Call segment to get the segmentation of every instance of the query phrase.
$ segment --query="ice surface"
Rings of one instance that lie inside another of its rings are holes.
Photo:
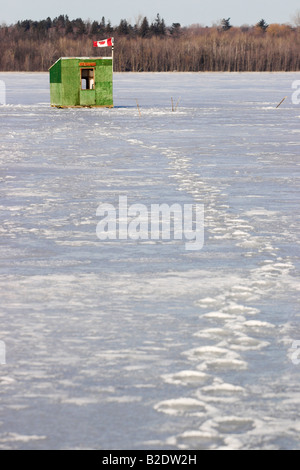
[[[0,365],[0,394],[1,398],[0,449],[92,448],[97,449],[184,449],[191,448],[224,449],[299,449],[299,366],[291,361],[292,342],[300,340],[299,315],[299,153],[299,108],[289,99],[278,109],[274,109],[283,96],[292,96],[292,84],[300,74],[114,74],[115,109],[50,109],[48,74],[0,74],[7,87],[6,106],[0,106],[0,236],[0,321],[0,341],[6,342],[6,365]],[[183,241],[100,241],[96,235],[98,204],[118,204],[119,196],[127,196],[130,204],[205,204],[205,245],[200,252],[186,252]],[[171,97],[176,102],[180,98],[178,109],[172,113]],[[135,104],[138,98],[141,118]]]

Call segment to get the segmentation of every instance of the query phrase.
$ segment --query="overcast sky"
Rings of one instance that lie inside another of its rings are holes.
[[[9,24],[24,19],[40,20],[49,17],[53,18],[62,14],[66,14],[72,19],[80,17],[85,20],[90,19],[99,21],[103,16],[114,25],[118,25],[123,18],[135,23],[139,15],[146,16],[152,21],[158,13],[165,19],[167,25],[177,22],[181,23],[183,26],[198,23],[209,26],[220,19],[230,17],[233,25],[239,26],[243,24],[254,24],[263,18],[269,23],[279,22],[283,23],[290,22],[293,15],[300,10],[300,0],[168,0],[113,0],[109,1],[89,0],[53,0],[49,1],[41,0],[1,0],[0,15],[0,23],[5,22]]]

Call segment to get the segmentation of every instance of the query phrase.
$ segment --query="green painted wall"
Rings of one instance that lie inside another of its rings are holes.
[[[86,106],[100,106],[113,107],[113,80],[112,59],[90,58],[60,58],[50,69],[50,87],[51,105],[61,107]],[[81,68],[94,68],[95,72],[95,86],[93,90],[81,90]],[[86,67],[79,65],[83,63],[85,64],[92,63],[97,64],[93,67],[89,66]]]
[[[62,100],[61,95],[61,61],[57,61],[52,67],[50,70],[50,87],[51,105],[58,105],[60,104]]]

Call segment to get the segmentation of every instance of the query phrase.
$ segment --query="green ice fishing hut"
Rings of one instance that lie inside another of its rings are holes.
[[[73,58],[60,58],[50,69],[50,92],[51,106],[56,107],[113,107],[113,57],[79,58],[71,57]]]

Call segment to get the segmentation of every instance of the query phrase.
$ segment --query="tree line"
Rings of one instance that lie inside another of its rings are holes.
[[[114,71],[158,72],[175,71],[186,72],[213,71],[300,71],[300,24],[293,27],[287,24],[269,24],[263,19],[253,26],[246,25],[239,27],[232,26],[229,18],[225,18],[211,27],[205,27],[198,24],[183,28],[178,22],[168,26],[159,14],[152,23],[146,17],[142,17],[133,25],[123,18],[117,26],[113,26],[103,18],[99,21],[84,21],[80,18],[71,20],[65,15],[40,21],[24,20],[12,25],[0,25],[0,71],[46,71],[59,57],[112,55],[110,48],[101,49],[93,48],[93,40],[99,40],[111,36],[115,37]]]

